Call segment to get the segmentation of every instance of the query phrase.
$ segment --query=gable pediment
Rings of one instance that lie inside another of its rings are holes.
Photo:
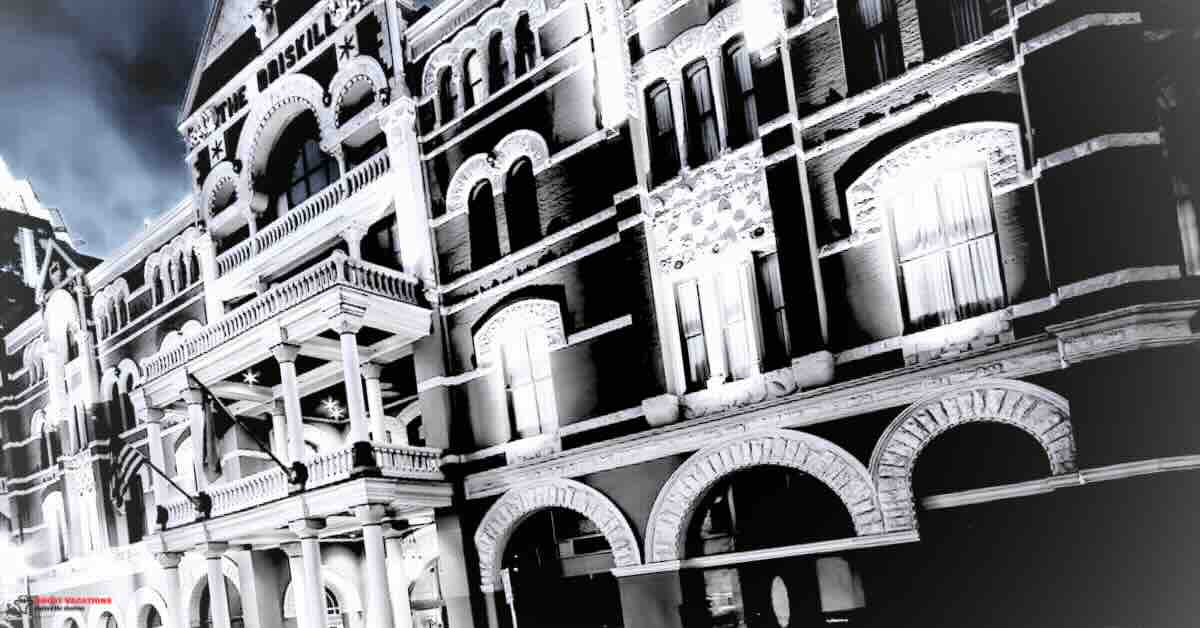
[[[38,290],[43,294],[49,293],[50,291],[63,285],[70,279],[74,271],[82,275],[86,271],[73,259],[72,255],[65,251],[54,238],[42,238],[44,253],[39,272]]]

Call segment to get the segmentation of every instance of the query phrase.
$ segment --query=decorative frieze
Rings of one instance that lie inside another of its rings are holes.
[[[429,98],[437,91],[437,80],[442,71],[447,68],[453,73],[454,79],[451,84],[456,86],[461,84],[461,61],[467,52],[473,50],[484,52],[482,45],[496,30],[501,32],[507,49],[513,49],[516,24],[522,15],[528,14],[532,29],[546,14],[546,6],[544,0],[508,0],[502,5],[488,10],[482,14],[476,24],[462,29],[453,38],[434,49],[425,64],[422,76],[422,98]]]
[[[586,517],[602,532],[611,549],[615,567],[626,567],[642,564],[636,535],[619,508],[600,492],[574,480],[558,479],[521,486],[508,492],[490,508],[477,528],[474,539],[479,559],[482,590],[486,593],[501,590],[499,568],[506,543],[517,525],[532,513],[549,508],[564,508]]]
[[[763,172],[761,146],[756,142],[694,170],[688,171],[650,194],[648,212],[652,218],[659,266],[666,272],[679,270],[696,260],[721,253],[734,243],[754,241],[765,244],[772,241],[773,225]]]
[[[921,451],[940,434],[962,424],[981,421],[1001,423],[1019,428],[1035,438],[1047,453],[1052,475],[1074,472],[1076,463],[1076,453],[1068,403],[1064,398],[1041,387],[1015,380],[985,380],[947,389],[914,403],[898,416],[882,435],[872,455],[870,467],[872,481],[878,492],[886,527],[889,532],[915,529],[917,525],[912,483],[914,465]]]
[[[838,495],[847,508],[858,535],[878,534],[884,532],[881,511],[868,470],[852,455],[829,441],[807,433],[785,430],[770,430],[738,437],[709,446],[694,454],[675,471],[660,491],[648,519],[645,554],[648,563],[682,559],[686,534],[697,507],[714,484],[736,471],[756,466],[773,465],[799,470],[821,481]],[[783,509],[797,505],[779,504]]]

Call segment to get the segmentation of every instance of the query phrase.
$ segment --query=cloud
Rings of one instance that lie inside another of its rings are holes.
[[[102,2],[75,2],[68,0],[0,2],[0,143],[0,152],[18,178],[28,178],[44,205],[61,209],[73,232],[88,243],[82,248],[95,255],[107,255],[141,228],[143,220],[171,208],[192,189],[184,159],[185,148],[174,126],[209,7],[209,0],[106,0]]]

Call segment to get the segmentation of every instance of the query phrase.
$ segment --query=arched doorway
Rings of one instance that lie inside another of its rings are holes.
[[[223,580],[226,592],[231,628],[244,628],[242,604],[237,586],[226,576]],[[214,628],[212,620],[212,607],[210,591],[206,580],[202,585],[197,608],[198,613],[193,615],[193,621],[199,621],[193,624],[193,628]]]
[[[587,518],[570,510],[555,507],[536,511],[518,524],[505,547],[501,562],[503,580],[512,604],[511,612],[517,627],[548,626],[590,628],[620,628],[623,624],[620,598],[616,580],[610,572],[614,565],[612,549],[600,529]]]
[[[778,466],[757,466],[736,471],[719,480],[702,499],[690,521],[685,539],[685,559],[800,545],[855,536],[854,522],[840,497],[823,482],[797,469]],[[687,624],[729,627],[768,626],[804,626],[846,621],[863,602],[862,584],[850,558],[843,556],[804,555],[738,563],[714,568],[685,570],[681,574]]]

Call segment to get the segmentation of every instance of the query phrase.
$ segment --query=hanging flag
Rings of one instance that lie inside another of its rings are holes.
[[[210,474],[218,476],[221,472],[221,464],[219,446],[219,436],[228,428],[228,424],[218,426],[219,413],[213,411],[213,405],[224,408],[208,388],[201,385],[205,396],[205,404],[203,436],[202,466]]]
[[[134,479],[139,474],[142,467],[147,462],[145,458],[136,447],[127,443],[117,435],[110,439],[111,449],[114,453],[115,467],[112,489],[112,500],[118,512],[122,512],[131,486]]]

